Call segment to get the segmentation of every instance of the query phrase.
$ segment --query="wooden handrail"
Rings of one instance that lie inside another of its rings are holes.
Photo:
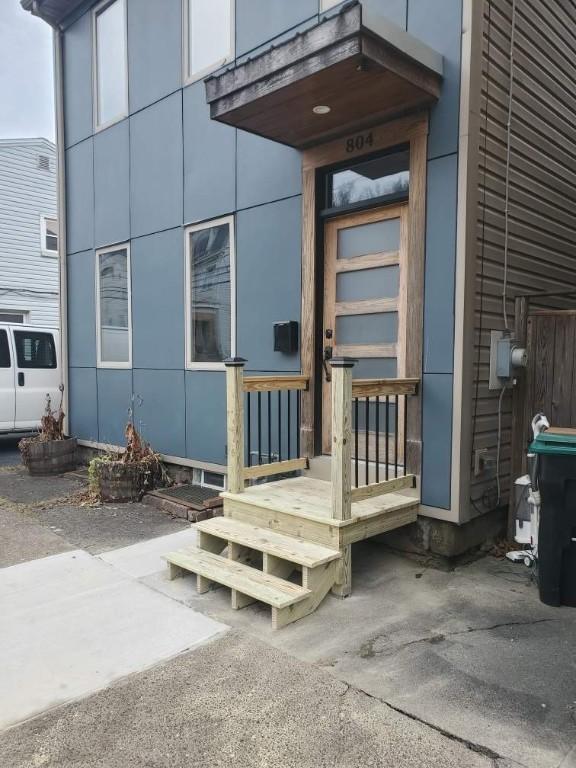
[[[256,392],[286,390],[307,390],[309,383],[309,377],[302,375],[285,375],[281,376],[271,375],[265,376],[256,376],[244,377],[243,384],[243,388],[245,392]]]
[[[391,379],[354,379],[352,385],[352,398],[358,398],[380,396],[409,395],[413,395],[417,394],[420,379],[416,378],[398,379]]]

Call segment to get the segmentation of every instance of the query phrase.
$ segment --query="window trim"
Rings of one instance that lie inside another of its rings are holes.
[[[189,24],[189,8],[190,0],[182,0],[182,75],[183,85],[186,86],[203,79],[211,73],[216,71],[225,65],[235,60],[235,18],[236,14],[235,5],[235,0],[228,0],[230,11],[230,33],[228,54],[223,58],[218,60],[193,74],[190,73],[190,47]]]
[[[190,370],[225,371],[224,362],[192,362],[191,302],[190,233],[228,224],[229,228],[230,263],[230,308],[231,324],[230,331],[231,337],[230,341],[231,357],[236,356],[236,254],[235,231],[235,218],[233,214],[184,227],[185,244],[184,248],[185,268],[185,369]]]
[[[59,232],[58,216],[53,215],[42,215],[40,218],[41,251],[42,256],[50,258],[58,258],[60,245],[59,234],[57,235],[58,245],[57,250],[50,250],[46,248],[46,243],[47,229],[46,224],[47,220],[55,221]]]
[[[132,299],[131,276],[131,263],[130,242],[116,244],[95,250],[95,266],[96,336],[97,368],[106,369],[130,369],[132,366]],[[103,361],[101,355],[101,325],[100,321],[101,317],[100,302],[100,256],[104,254],[124,249],[127,251],[127,277],[128,299],[128,361]]]
[[[343,0],[320,0],[320,12],[327,11],[335,7],[340,4]]]
[[[92,9],[91,21],[92,25],[92,84],[93,106],[93,124],[94,132],[97,133],[125,119],[129,114],[129,92],[128,45],[127,12],[127,0],[103,0]],[[104,123],[99,123],[98,79],[97,42],[97,16],[101,14],[107,8],[116,2],[122,3],[123,13],[124,41],[124,66],[125,76],[124,99],[124,109],[115,117]]]

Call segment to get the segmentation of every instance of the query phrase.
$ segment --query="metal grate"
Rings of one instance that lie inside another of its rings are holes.
[[[189,484],[158,490],[156,494],[171,499],[175,499],[202,508],[204,502],[218,497],[219,491],[215,489],[205,488],[200,486]]]

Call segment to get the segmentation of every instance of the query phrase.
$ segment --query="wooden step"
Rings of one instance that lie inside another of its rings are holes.
[[[192,547],[170,553],[163,557],[172,565],[183,570],[192,572],[204,578],[235,590],[241,593],[279,609],[288,607],[305,599],[311,595],[311,590],[257,570],[236,561],[227,559],[215,554]]]
[[[203,532],[213,536],[251,548],[309,568],[314,568],[341,557],[339,550],[332,549],[294,536],[285,535],[266,528],[260,527],[228,517],[219,517],[197,523],[195,527]]]

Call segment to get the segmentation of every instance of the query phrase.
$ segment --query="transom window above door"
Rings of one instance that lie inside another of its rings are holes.
[[[188,82],[196,80],[213,71],[234,58],[234,0],[184,0],[184,27],[185,33],[184,56],[184,79]]]
[[[379,157],[351,164],[329,172],[326,177],[326,209],[337,211],[401,201],[408,197],[409,187],[409,151],[406,149],[387,154]]]

